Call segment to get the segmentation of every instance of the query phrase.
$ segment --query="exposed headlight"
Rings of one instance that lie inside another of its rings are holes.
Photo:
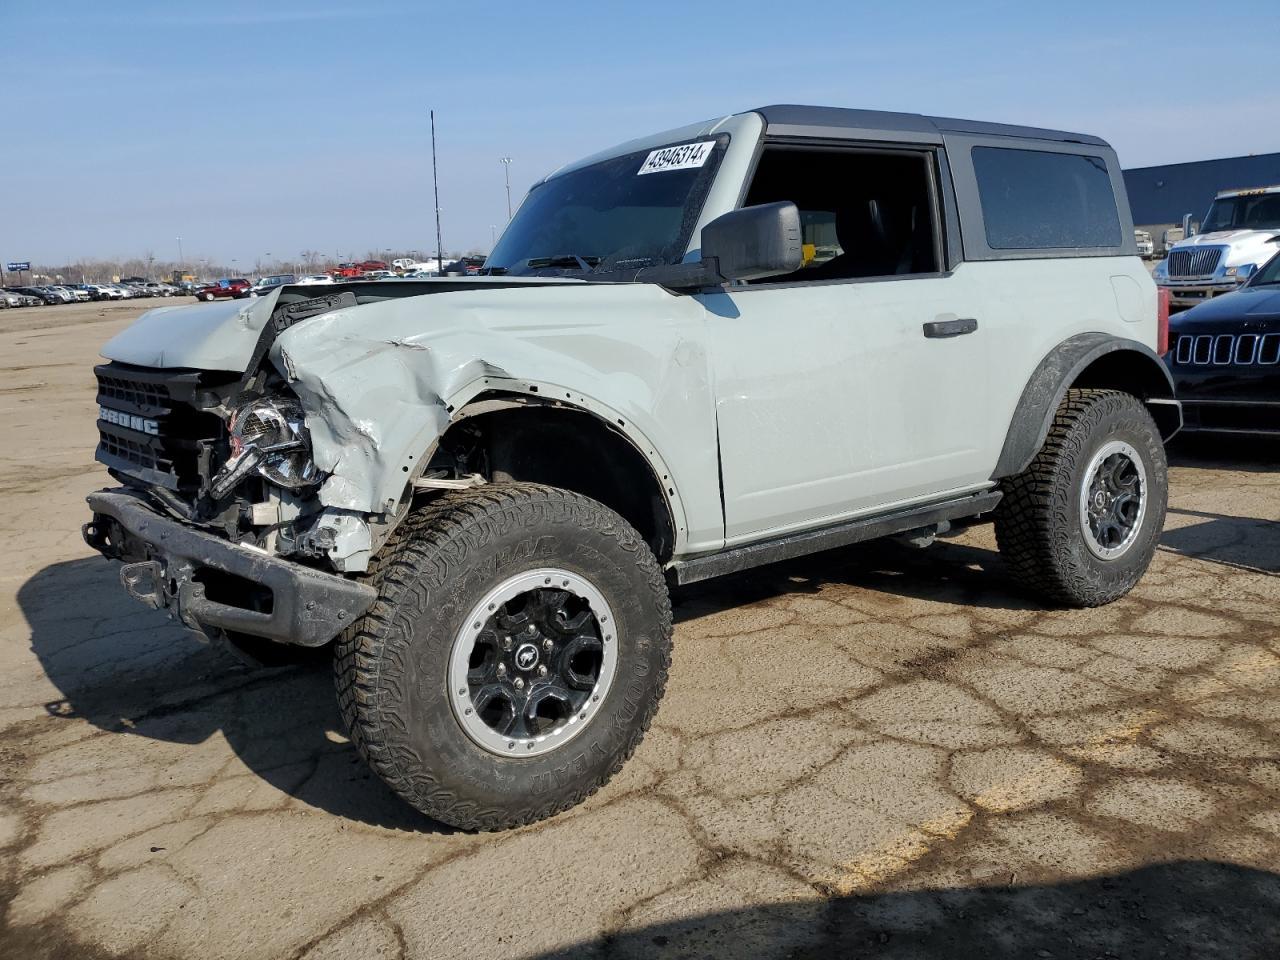
[[[1168,263],[1167,258],[1158,262],[1155,266],[1153,272],[1153,276],[1157,278],[1166,278],[1168,274]]]
[[[1237,278],[1241,280],[1248,279],[1257,269],[1257,265],[1252,263],[1248,263],[1235,266],[1230,266],[1226,268],[1224,276],[1228,278]]]
[[[235,410],[230,421],[231,457],[210,483],[210,492],[216,498],[221,498],[253,471],[275,484],[295,491],[315,484],[320,478],[320,472],[313,462],[303,411],[297,400],[285,397],[257,399]]]

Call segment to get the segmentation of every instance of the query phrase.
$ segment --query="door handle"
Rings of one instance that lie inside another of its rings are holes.
[[[976,331],[978,327],[978,321],[974,318],[960,318],[956,319],[928,322],[923,324],[923,333],[926,338],[948,338],[968,334]]]

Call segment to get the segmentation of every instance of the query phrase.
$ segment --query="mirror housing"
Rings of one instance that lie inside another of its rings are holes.
[[[736,209],[706,224],[701,233],[701,255],[704,263],[725,280],[748,280],[792,272],[799,269],[803,262],[801,223],[798,209],[793,202],[782,201]]]
[[[596,272],[589,279],[607,282],[645,282],[658,284],[672,291],[690,291],[719,285],[731,280],[749,280],[797,271],[803,264],[800,214],[794,202],[784,201],[741,208],[725,214],[708,223],[701,232],[701,260],[694,262],[643,267],[637,270]]]

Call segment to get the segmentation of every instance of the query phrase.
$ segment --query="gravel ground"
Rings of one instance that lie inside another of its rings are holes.
[[[917,551],[880,543],[757,571],[680,593],[671,685],[652,732],[622,775],[585,805],[542,825],[498,835],[455,833],[404,808],[364,769],[340,728],[326,657],[285,668],[253,671],[122,596],[115,566],[91,554],[79,537],[85,494],[108,480],[94,461],[93,363],[98,346],[145,306],[130,303],[0,311],[2,611],[0,615],[0,957],[523,957],[527,956],[1270,957],[1280,955],[1280,457],[1276,445],[1199,443],[1174,448],[1170,523],[1150,574],[1127,600],[1093,611],[1047,611],[1010,587],[986,527]]]

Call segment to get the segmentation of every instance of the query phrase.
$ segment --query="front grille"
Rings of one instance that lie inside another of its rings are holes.
[[[1178,336],[1174,350],[1175,362],[1180,365],[1187,366],[1268,365],[1280,364],[1280,333],[1263,334],[1186,334]]]
[[[198,410],[188,402],[200,384],[201,374],[195,371],[156,370],[111,363],[96,367],[99,406],[97,459],[114,470],[186,495],[194,494],[201,485],[201,458],[208,460],[208,451],[226,435],[222,422],[216,415]]]
[[[1171,251],[1168,256],[1167,271],[1169,277],[1186,278],[1211,276],[1218,267],[1226,248],[1217,246],[1207,246],[1188,249]]]
[[[105,366],[97,369],[99,403],[112,406],[119,402],[136,407],[160,408],[169,406],[171,399],[168,386],[164,383],[152,383],[110,374],[103,372],[109,368]]]

